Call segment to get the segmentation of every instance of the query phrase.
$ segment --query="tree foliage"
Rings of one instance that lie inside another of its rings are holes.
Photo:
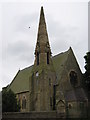
[[[86,70],[84,76],[84,85],[85,85],[87,90],[90,91],[90,52],[87,52],[85,56],[84,55],[85,61],[85,68]]]
[[[5,88],[2,92],[2,112],[18,112],[20,110],[20,106],[18,102],[17,101],[16,96],[13,91],[9,90],[8,92]]]

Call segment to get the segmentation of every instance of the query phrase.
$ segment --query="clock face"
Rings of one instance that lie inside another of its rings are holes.
[[[76,86],[78,81],[77,80],[77,73],[75,71],[71,71],[69,75],[70,79],[70,81],[71,85],[75,87]]]
[[[39,75],[38,71],[37,73],[36,71],[36,77],[40,76]]]

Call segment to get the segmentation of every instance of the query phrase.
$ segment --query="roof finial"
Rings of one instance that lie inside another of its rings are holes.
[[[43,6],[41,6],[41,10],[43,13]]]
[[[69,49],[73,49],[71,47],[71,45]]]

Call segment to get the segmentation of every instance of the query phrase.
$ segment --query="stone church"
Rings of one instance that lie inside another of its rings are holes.
[[[63,113],[67,114],[67,113],[72,116],[76,115],[79,116],[82,114],[84,115],[85,113],[88,102],[88,101],[83,88],[82,87],[82,73],[80,69],[72,49],[71,47],[66,51],[62,53],[52,56],[52,53],[50,47],[48,35],[46,25],[43,7],[41,7],[40,17],[38,30],[36,46],[35,53],[35,58],[34,65],[31,66],[22,70],[19,70],[18,72],[11,83],[8,87],[7,89],[11,89],[16,95],[19,102],[21,106],[21,112],[36,111],[56,111],[59,113]]]

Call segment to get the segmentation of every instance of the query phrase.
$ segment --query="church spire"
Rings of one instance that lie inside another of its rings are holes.
[[[38,33],[38,37],[42,35],[46,35],[48,37],[47,33],[46,24],[45,20],[43,7],[41,7],[40,17],[39,24]],[[38,39],[38,38],[37,37],[37,39]]]
[[[30,100],[31,100],[30,103],[30,108],[31,110],[40,111],[49,111],[53,109],[55,105],[54,104],[54,96],[53,98],[54,94],[53,89],[54,87],[53,86],[55,82],[56,76],[55,69],[54,71],[53,63],[51,57],[51,53],[48,37],[46,26],[46,24],[45,20],[43,7],[41,7],[40,17],[38,31],[36,47],[35,52],[35,58],[34,65],[32,69],[32,73],[30,85],[31,86],[30,93],[31,93]]]
[[[39,25],[38,29],[37,42],[35,52],[35,56],[37,53],[37,52],[41,53],[50,52],[51,55],[51,52],[49,43],[47,31],[46,24],[45,20],[43,7],[41,7],[40,16]]]
[[[43,7],[41,7],[40,18],[40,24],[43,23],[45,24],[45,20]]]

